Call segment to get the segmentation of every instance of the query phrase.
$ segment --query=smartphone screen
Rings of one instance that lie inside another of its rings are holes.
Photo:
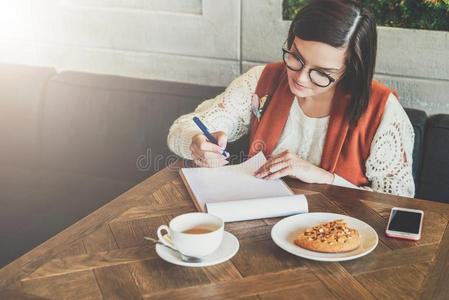
[[[418,234],[419,233],[420,225],[422,214],[415,212],[396,210],[392,210],[391,214],[391,220],[389,225],[388,230],[395,231],[405,232],[409,233]]]

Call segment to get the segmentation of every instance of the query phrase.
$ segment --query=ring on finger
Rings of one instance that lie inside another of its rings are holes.
[[[194,159],[194,162],[198,165],[203,165],[205,163],[203,159],[200,157],[198,157]]]

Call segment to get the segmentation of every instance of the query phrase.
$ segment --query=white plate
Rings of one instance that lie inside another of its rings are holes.
[[[375,249],[378,243],[378,236],[376,232],[371,226],[360,220],[344,215],[329,213],[308,213],[306,214],[300,214],[285,218],[281,220],[273,226],[271,233],[272,239],[278,246],[291,254],[312,260],[334,262],[355,259],[368,254]],[[357,229],[361,237],[361,246],[352,251],[341,253],[323,253],[307,250],[294,244],[294,240],[298,232],[305,231],[305,229],[321,223],[332,221],[338,219],[342,219],[352,228]]]
[[[232,234],[224,230],[223,236],[223,240],[219,247],[216,251],[209,255],[203,258],[202,262],[194,263],[190,263],[182,261],[179,255],[175,252],[161,245],[157,244],[155,249],[157,254],[164,260],[170,263],[183,266],[196,267],[202,267],[214,265],[225,262],[234,256],[237,252],[239,248],[239,243],[237,238]]]

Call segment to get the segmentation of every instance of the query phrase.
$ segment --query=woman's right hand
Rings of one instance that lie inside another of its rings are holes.
[[[218,141],[218,145],[213,144],[207,139],[205,135],[199,134],[193,136],[191,146],[190,144],[190,149],[194,163],[198,166],[203,167],[220,167],[225,165],[229,163],[226,159],[222,152],[226,147],[227,143],[227,136],[223,131],[219,131],[211,133]]]

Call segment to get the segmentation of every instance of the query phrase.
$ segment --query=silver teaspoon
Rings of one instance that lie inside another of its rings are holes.
[[[163,243],[156,239],[150,237],[146,237],[145,235],[144,239],[153,242],[154,244],[158,244],[163,246],[179,254],[181,258],[184,262],[193,263],[198,263],[202,261],[202,259],[198,257],[191,256],[183,254],[183,253],[176,249]]]

